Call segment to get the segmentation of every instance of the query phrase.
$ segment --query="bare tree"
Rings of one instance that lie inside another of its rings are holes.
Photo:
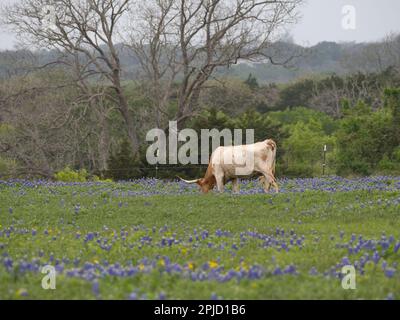
[[[243,0],[149,0],[144,3],[138,0],[23,0],[6,8],[3,12],[5,22],[12,27],[25,43],[57,52],[57,57],[51,64],[63,65],[74,77],[74,81],[79,90],[75,103],[84,117],[88,107],[92,112],[87,123],[81,119],[71,122],[68,133],[71,139],[70,148],[83,149],[82,138],[95,136],[100,143],[97,149],[90,140],[87,144],[87,151],[93,167],[106,169],[106,157],[110,147],[108,116],[115,108],[121,116],[131,143],[133,154],[137,156],[139,149],[139,133],[143,125],[138,119],[153,117],[157,126],[164,126],[167,119],[175,118],[180,126],[199,109],[199,98],[202,90],[218,68],[226,68],[243,60],[252,61],[261,61],[266,59],[272,63],[285,63],[287,59],[275,60],[277,53],[270,49],[273,42],[279,38],[280,31],[286,24],[297,20],[296,9],[303,0],[273,0],[269,1]],[[133,110],[128,103],[128,93],[123,83],[123,67],[120,60],[121,50],[129,48],[139,62],[144,76],[144,84],[152,103],[155,114],[141,108]],[[43,160],[38,166],[48,172],[52,172],[52,164],[46,160],[52,154],[43,149]],[[169,113],[168,100],[175,91],[178,102],[176,111]],[[33,130],[29,125],[33,119],[27,117],[26,126]],[[27,132],[25,136],[35,137],[35,132]],[[39,142],[41,130],[36,135]],[[52,125],[50,116],[47,124]],[[77,163],[74,157],[70,162]],[[72,152],[72,158],[77,154]],[[100,154],[100,160],[95,159]]]
[[[42,176],[51,178],[56,171],[64,169],[66,165],[84,167],[93,173],[104,173],[107,169],[107,165],[111,147],[114,142],[112,138],[109,125],[111,113],[115,113],[115,106],[110,103],[103,92],[105,88],[100,85],[92,85],[85,88],[85,84],[77,85],[74,75],[61,69],[46,69],[21,76],[15,76],[9,79],[0,81],[0,98],[0,150],[1,158],[11,159],[15,160],[14,174]]]
[[[163,117],[168,120],[169,116],[166,110],[168,102],[174,88],[174,82],[182,67],[179,61],[179,35],[173,30],[179,12],[173,9],[177,0],[153,0],[144,2],[136,1],[132,11],[132,22],[129,26],[127,41],[127,46],[132,50],[135,57],[139,62],[141,69],[140,77],[143,89],[151,100],[156,114],[155,120],[157,127],[161,127]]]
[[[10,134],[0,137],[0,150],[18,162],[17,174],[34,174],[47,177],[51,177],[55,169],[63,165],[67,159],[80,150],[69,148],[75,139],[66,139],[66,127],[70,122],[75,108],[69,97],[73,95],[74,89],[70,82],[56,71],[52,73],[32,74],[25,77],[15,77],[10,80],[0,82],[0,93],[7,92],[8,98],[0,110],[1,119],[10,129]],[[57,81],[57,85],[52,84]]]
[[[115,103],[119,112],[124,120],[125,126],[131,142],[133,153],[137,154],[139,147],[138,133],[135,129],[134,118],[130,110],[122,82],[122,70],[119,56],[120,52],[118,46],[120,26],[128,9],[129,0],[25,0],[6,8],[3,13],[6,23],[13,26],[14,30],[29,42],[42,47],[59,50],[68,55],[72,55],[80,66],[80,80],[90,77],[98,81],[102,79],[112,90],[112,94],[108,94],[107,98]]]
[[[381,40],[376,42],[358,44],[354,45],[355,44],[348,45],[347,50],[348,51],[343,57],[341,62],[344,67],[352,72],[361,72],[365,73],[372,72],[383,72],[390,67],[394,67],[398,71],[400,68],[400,35],[392,33],[390,33]]]
[[[171,92],[173,81],[179,78],[178,106],[175,118],[179,125],[198,110],[198,102],[200,93],[206,82],[210,79],[217,68],[228,67],[243,60],[252,61],[267,60],[272,63],[285,63],[290,59],[275,60],[273,51],[268,51],[274,41],[278,39],[283,26],[297,19],[297,8],[303,0],[284,1],[226,0],[151,0],[141,4],[134,11],[135,23],[132,27],[131,40],[130,46],[138,56],[144,73],[158,92],[153,97],[158,100],[157,108],[160,113],[165,105],[165,100]]]
[[[396,68],[397,72],[400,72],[400,34],[397,34],[391,33],[384,38],[383,43],[383,50],[385,54],[386,59],[386,68],[391,67],[391,66]]]

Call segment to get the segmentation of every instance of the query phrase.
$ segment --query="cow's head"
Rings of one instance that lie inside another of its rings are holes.
[[[202,178],[194,180],[186,180],[179,177],[178,178],[182,181],[183,181],[189,184],[197,184],[200,188],[203,193],[207,193],[215,187],[216,181],[214,176],[210,177],[212,178]]]

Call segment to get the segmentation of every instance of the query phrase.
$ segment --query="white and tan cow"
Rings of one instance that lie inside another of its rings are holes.
[[[279,188],[275,178],[276,148],[277,149],[276,143],[269,139],[262,142],[247,145],[233,146],[223,146],[219,147],[212,153],[208,167],[204,178],[193,180],[185,180],[179,177],[183,182],[194,184],[198,184],[203,192],[206,193],[213,189],[216,184],[219,192],[224,192],[224,186],[228,181],[232,181],[233,185],[233,192],[238,192],[239,188],[238,179],[249,177],[255,174],[261,175],[260,181],[263,183],[265,192],[269,192],[271,185],[274,187],[276,192],[279,192]]]

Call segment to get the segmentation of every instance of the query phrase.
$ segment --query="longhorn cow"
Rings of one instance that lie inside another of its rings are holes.
[[[190,184],[198,184],[203,192],[207,193],[216,186],[219,192],[224,192],[224,187],[227,182],[232,181],[233,185],[233,192],[239,192],[239,188],[238,179],[248,177],[257,174],[261,176],[259,180],[263,183],[265,192],[269,192],[272,184],[276,192],[279,192],[279,188],[275,178],[275,169],[277,145],[273,140],[269,139],[264,141],[253,144],[236,146],[220,146],[212,153],[206,173],[203,179],[187,180],[177,177],[183,181]]]

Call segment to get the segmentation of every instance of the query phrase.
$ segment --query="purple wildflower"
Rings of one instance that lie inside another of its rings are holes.
[[[129,295],[128,299],[131,300],[138,300],[137,294],[134,292],[133,292]]]
[[[392,278],[395,274],[396,270],[392,268],[389,268],[385,269],[385,276],[389,278]]]

